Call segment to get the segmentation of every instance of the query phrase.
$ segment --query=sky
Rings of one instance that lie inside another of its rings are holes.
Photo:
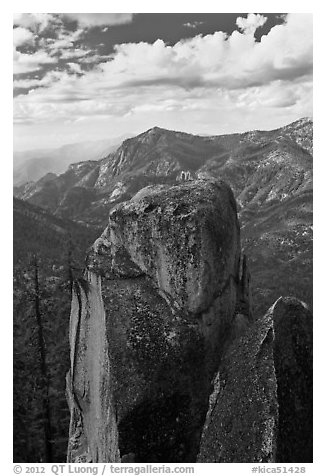
[[[198,134],[213,135],[257,129],[272,129],[306,116],[312,117],[312,67],[313,55],[312,14],[296,13],[216,13],[212,14],[186,13],[136,13],[16,13],[14,17],[13,39],[14,101],[14,150],[21,150],[58,147],[64,144],[113,138],[128,135],[135,135],[155,126]]]

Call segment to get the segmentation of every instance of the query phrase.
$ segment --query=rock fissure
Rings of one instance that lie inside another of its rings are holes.
[[[211,303],[209,304],[207,308],[202,310],[201,313],[206,313],[209,309],[215,300],[223,296],[226,291],[230,285],[232,280],[236,286],[237,286],[239,282],[239,278],[233,274],[230,274],[222,286],[222,288],[216,292],[213,296]]]

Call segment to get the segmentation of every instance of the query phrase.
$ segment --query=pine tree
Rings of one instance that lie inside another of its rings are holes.
[[[34,306],[37,330],[37,348],[39,356],[41,379],[42,405],[44,440],[44,462],[52,462],[52,454],[51,429],[50,409],[49,390],[49,381],[46,357],[46,349],[44,337],[44,331],[40,306],[39,268],[37,256],[34,254],[32,263],[34,270]]]

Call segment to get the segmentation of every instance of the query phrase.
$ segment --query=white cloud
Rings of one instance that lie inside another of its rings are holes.
[[[62,50],[61,53],[60,58],[63,59],[82,58],[87,55],[92,51],[90,50],[86,50],[79,48],[75,48],[71,50]]]
[[[166,45],[162,40],[158,40],[151,44],[142,42],[117,45],[111,62],[102,63],[103,76],[107,79],[108,85],[143,86],[164,84],[171,87],[173,85],[188,88],[203,86],[231,89],[253,86],[280,79],[289,80],[312,73],[312,15],[298,14],[292,14],[287,17],[286,23],[273,27],[268,35],[262,37],[261,42],[256,42],[254,36],[235,31],[228,37],[224,32],[216,32],[210,35],[196,37],[178,42],[173,46]]]
[[[83,31],[82,29],[78,29],[78,30],[70,32],[66,31],[59,31],[56,39],[48,39],[47,46],[52,52],[59,52],[63,49],[73,48],[74,47],[74,43],[79,40],[82,36],[83,35]]]
[[[15,47],[18,47],[23,45],[24,44],[29,43],[33,43],[34,41],[34,37],[33,33],[29,30],[25,28],[21,27],[15,27],[13,31],[13,43]]]
[[[254,34],[257,29],[265,24],[267,20],[267,17],[265,17],[259,14],[252,14],[252,13],[247,15],[247,18],[241,17],[236,18],[236,23],[240,30],[244,32],[246,34]]]
[[[29,29],[33,31],[42,31],[48,27],[50,23],[54,22],[58,23],[58,19],[54,15],[47,13],[14,13],[14,25],[20,26]]]
[[[309,110],[312,111],[312,82],[308,80],[309,81],[299,81],[291,82],[275,81],[270,84],[258,87],[253,87],[236,94],[237,107],[244,107],[253,110],[263,107],[274,108],[287,108],[295,106],[299,106],[304,98],[310,98]]]
[[[62,79],[62,72],[56,71],[49,71],[46,75],[40,78],[15,79],[13,83],[15,89],[16,88],[22,88],[26,89],[43,87],[52,85],[53,83]]]
[[[97,64],[102,62],[107,59],[111,59],[111,55],[105,55],[94,54],[90,55],[82,57],[79,58],[79,62],[85,64]]]
[[[21,13],[19,14],[14,14],[14,25],[21,25],[14,27],[13,31],[14,49],[14,74],[19,74],[32,72],[40,69],[47,64],[56,64],[59,56],[64,59],[77,58],[87,55],[90,51],[79,48],[74,48],[75,42],[80,39],[83,34],[84,30],[80,29],[71,32],[64,29],[62,22],[57,15],[38,13]],[[35,43],[35,38],[37,38],[37,43],[38,51],[31,53],[22,53],[15,48],[27,43]],[[42,36],[42,31],[47,28],[50,24],[55,27],[55,38],[49,38]]]
[[[39,51],[35,53],[31,54],[27,54],[14,50],[13,57],[14,62],[13,63],[13,70],[14,74],[19,74],[31,72],[41,69],[42,65],[47,64],[52,64],[57,63],[57,59],[48,55],[45,51]]]
[[[131,22],[133,15],[128,13],[66,13],[62,15],[71,20],[77,21],[79,26],[83,28],[100,26],[113,25],[123,24]]]
[[[72,72],[79,74],[82,74],[83,72],[80,65],[77,63],[76,63],[70,62],[72,63],[67,63],[67,64]]]
[[[194,21],[193,23],[189,22],[188,22],[182,25],[188,28],[196,28],[200,25],[204,23],[205,22],[199,21]]]
[[[249,23],[253,26],[254,22],[249,15],[243,32],[235,31],[229,36],[222,32],[204,36],[200,35],[188,40],[181,41],[172,46],[166,45],[161,39],[151,44],[142,42],[117,45],[114,53],[110,58],[82,76],[60,73],[56,81],[41,89],[37,89],[15,99],[18,120],[47,121],[55,117],[68,119],[104,115],[118,117],[149,113],[168,113],[200,110],[212,112],[222,110],[233,111],[236,106],[239,110],[252,111],[287,108],[297,112],[311,107],[312,55],[312,14],[289,14],[284,24],[276,26],[257,43],[252,33],[248,34]],[[64,49],[61,56],[67,59],[80,56],[79,63],[89,59],[88,51]],[[256,25],[264,20],[255,18]]]

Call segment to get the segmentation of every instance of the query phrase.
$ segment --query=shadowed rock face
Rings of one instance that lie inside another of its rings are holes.
[[[279,422],[278,426],[276,459],[280,462],[313,462],[313,371],[312,338],[313,326],[312,315],[300,301],[289,298],[279,299],[274,307],[273,316],[275,338],[274,343],[274,359],[277,382],[277,390],[279,409]]]
[[[246,276],[240,279],[240,249],[239,228],[234,198],[228,186],[217,180],[199,180],[172,187],[149,187],[139,192],[131,201],[120,204],[110,213],[108,226],[94,245],[88,257],[88,286],[77,285],[75,293],[83,295],[82,301],[75,296],[71,316],[72,369],[68,383],[72,418],[69,444],[75,449],[68,454],[68,461],[77,461],[80,454],[90,462],[129,460],[130,454],[135,462],[195,462],[211,389],[211,380],[218,367],[223,348],[239,310],[250,309],[243,301],[248,292]]]
[[[222,359],[214,384],[202,437],[198,462],[312,462],[312,315],[303,303],[294,298],[280,298],[270,309],[265,316],[257,321],[242,338],[235,340]]]

